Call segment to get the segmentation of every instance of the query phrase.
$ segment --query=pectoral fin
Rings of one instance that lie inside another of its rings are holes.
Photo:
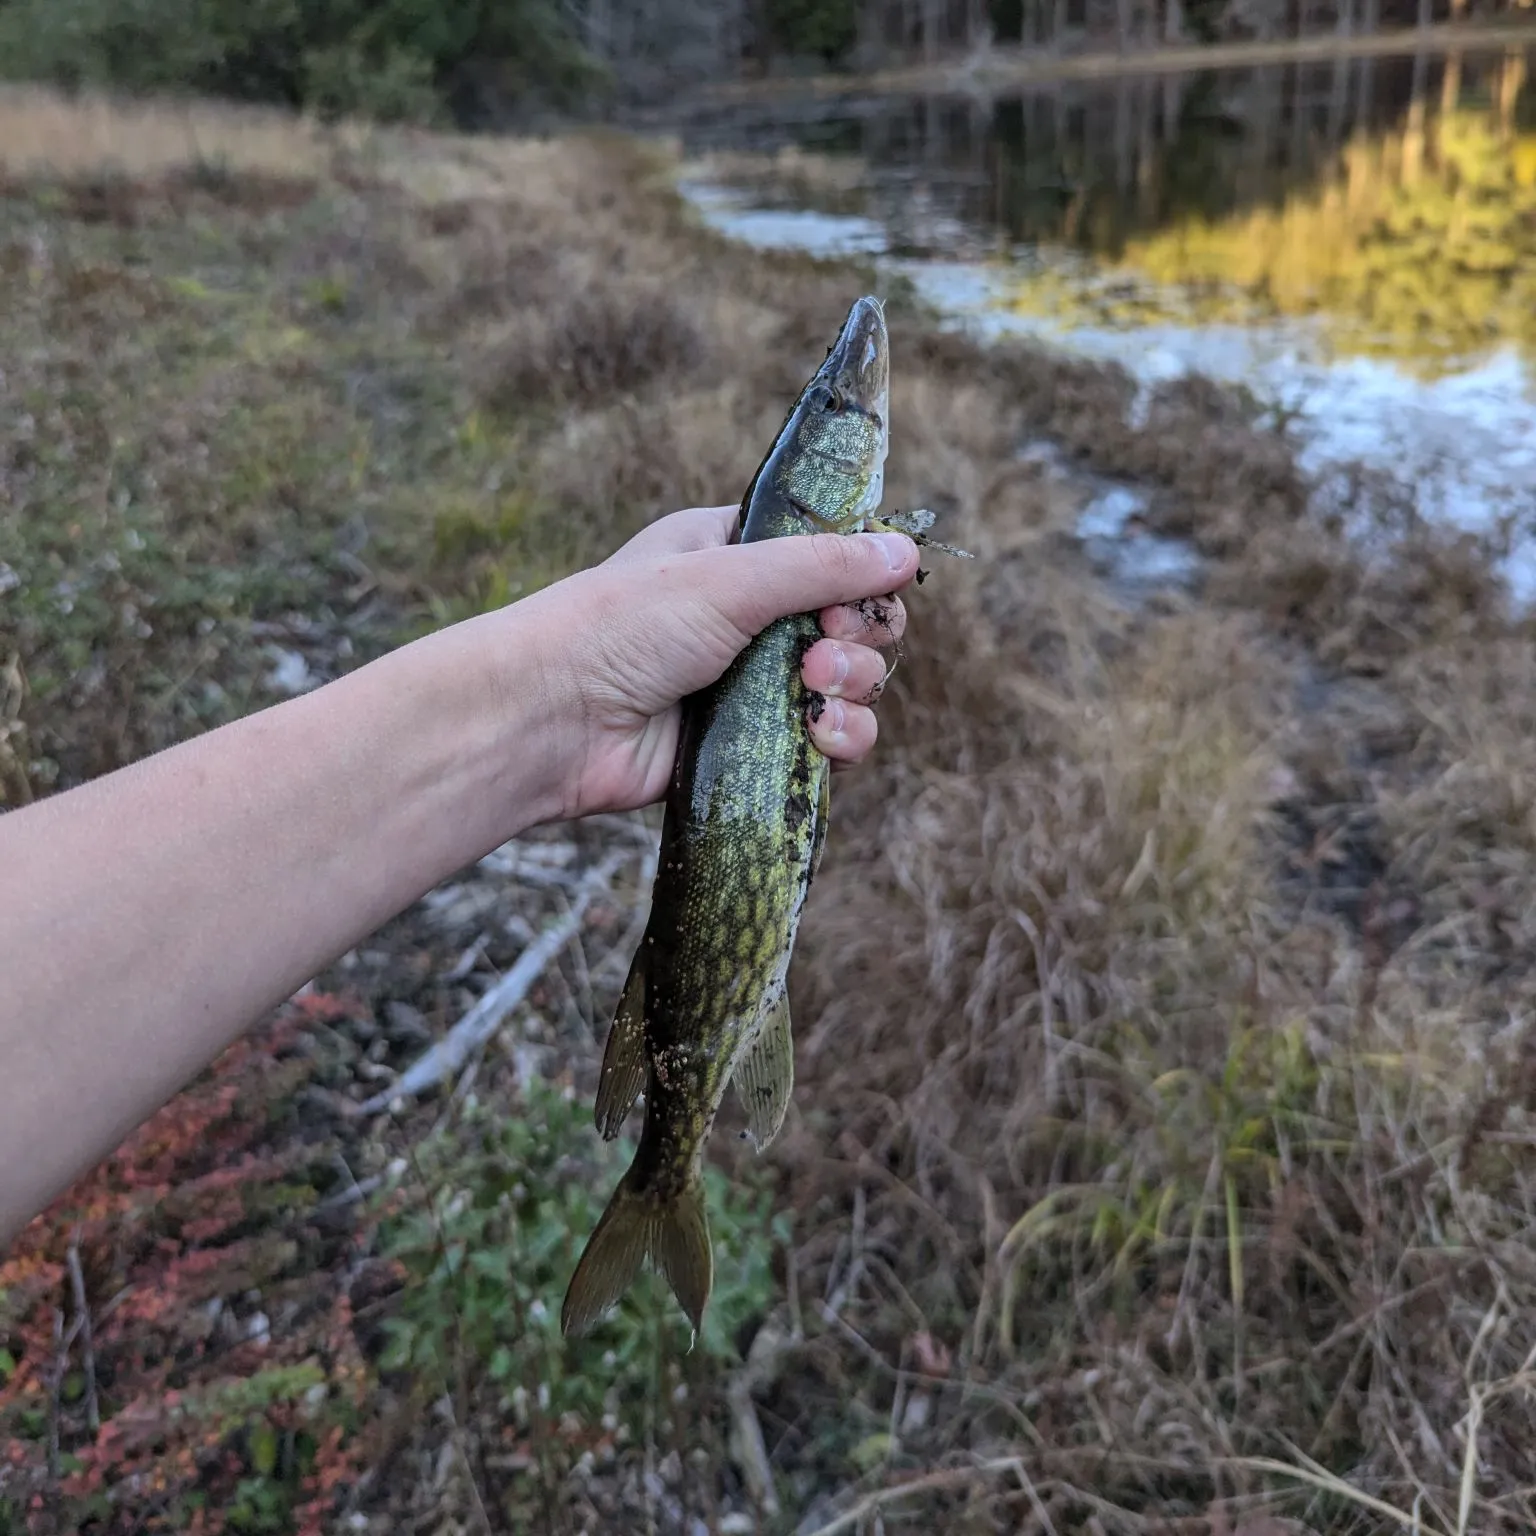
[[[765,1149],[780,1131],[790,1097],[793,1083],[793,1048],[788,998],[784,994],[769,1010],[762,1021],[757,1036],[737,1067],[733,1077],[738,1097],[747,1114],[749,1132],[758,1151]]]
[[[882,518],[869,518],[867,525],[872,531],[892,531],[904,533],[922,548],[932,549],[957,558],[974,559],[974,554],[929,537],[927,531],[936,520],[935,514],[926,508],[904,512],[894,512]]]
[[[643,960],[645,952],[643,944],[633,963],[605,1047],[595,1105],[595,1123],[606,1140],[616,1137],[645,1083],[647,1071],[644,1023],[646,976]]]
[[[904,512],[897,510],[881,518],[871,519],[871,525],[904,533],[915,538],[931,529],[936,520],[936,514],[929,509],[912,509]]]

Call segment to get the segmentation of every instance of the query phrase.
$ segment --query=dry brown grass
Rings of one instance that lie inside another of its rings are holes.
[[[242,179],[371,178],[407,188],[416,198],[433,203],[498,195],[513,182],[525,208],[569,208],[573,177],[579,180],[582,170],[546,141],[474,139],[352,121],[329,123],[280,109],[190,98],[176,102],[88,93],[66,96],[44,87],[0,83],[0,169],[13,179],[37,177],[78,181],[114,177],[140,184],[202,168]]]
[[[274,109],[196,102],[131,101],[99,96],[67,98],[43,87],[0,85],[0,165],[14,174],[86,175],[115,170],[126,175],[153,176],[201,162],[218,162],[238,173],[253,172],[280,175],[321,175],[331,167],[335,139],[317,124]]]
[[[1298,705],[1295,668],[1256,624],[1204,612],[1094,631],[1091,600],[1037,591],[994,626],[978,593],[962,630],[951,615],[913,637],[914,667],[889,707],[881,763],[840,797],[838,854],[823,877],[802,976],[802,1132],[791,1145],[802,1203],[857,1188],[863,1213],[853,1325],[900,1357],[896,1280],[927,1326],[944,1329],[970,1387],[1031,1408],[1035,1444],[1021,1454],[1061,1522],[1096,1514],[1107,1529],[1148,1530],[1259,1486],[1240,1458],[1294,1446],[1405,1513],[1421,1500],[1438,1530],[1455,1531],[1467,1415],[1477,1392],[1493,1391],[1502,1419],[1482,1422],[1472,1529],[1517,1531],[1531,1516],[1519,1445],[1536,1427],[1529,1385],[1533,1168],[1530,985],[1520,947],[1529,908],[1528,792],[1496,705],[1467,699],[1468,675],[1434,685],[1445,723],[1433,748],[1403,721],[1426,707],[1423,672],[1398,696]],[[994,1452],[1013,1438],[997,1411],[976,1409],[961,1440]],[[1312,1504],[1309,1529],[1351,1529],[1347,1497]],[[1017,1494],[998,1489],[998,1529],[1023,1516]],[[1457,662],[1485,676],[1491,658],[1468,651]]]
[[[711,334],[693,308],[669,286],[653,283],[637,284],[621,280],[597,290],[582,286],[569,291],[563,303],[536,312],[520,311],[499,339],[503,356],[493,368],[486,392],[487,403],[504,411],[534,403],[593,405],[664,380],[675,387],[708,361],[704,351]]]
[[[879,1513],[963,1531],[1232,1533],[1267,1506],[1310,1531],[1512,1532],[1532,1528],[1536,1334],[1536,973],[1529,963],[1536,906],[1536,676],[1527,633],[1504,616],[1485,552],[1410,527],[1393,554],[1370,558],[1318,516],[1286,444],[1210,385],[1166,389],[1141,428],[1127,424],[1128,379],[1018,345],[982,353],[893,302],[892,504],[935,506],[978,565],[944,566],[912,600],[913,634],[885,704],[878,760],[837,784],[832,838],[794,976],[801,1082],[776,1166],[795,1217],[795,1293],[805,1331],[760,1402],[787,1501],[805,1511],[908,1484]],[[428,446],[398,505],[372,480],[331,483],[334,523],[369,518],[376,574],[407,604],[421,547],[403,528],[436,522],[439,596],[489,602],[604,549],[662,510],[735,497],[866,274],[732,248],[692,227],[651,154],[593,137],[546,145],[405,145],[375,176],[296,209],[225,207],[223,227],[294,284],[231,355],[266,358],[296,324],[311,338],[272,378],[311,380],[314,409],[340,410],[319,360],[347,356],[346,411]],[[1064,531],[1058,495],[1015,452],[1043,433],[1087,466],[1148,484],[1158,525],[1191,536],[1211,561],[1201,597],[1131,612],[1095,581]],[[133,194],[163,262],[150,296],[167,294],[185,216],[153,180]],[[182,459],[223,474],[222,443],[186,403]],[[77,272],[118,261],[65,224],[48,227]],[[472,1500],[444,1486],[435,1516],[472,1525]]]
[[[894,1470],[953,1467],[955,1456],[1017,1457],[1058,1529],[1219,1529],[1270,1496],[1314,1529],[1371,1529],[1370,1497],[1446,1533],[1457,1529],[1470,1406],[1483,1401],[1466,1529],[1516,1531],[1531,1517],[1521,1443],[1536,1427],[1527,1375],[1536,1275],[1522,1245],[1536,1211],[1526,987],[1518,956],[1536,873],[1523,860],[1533,779],[1518,753],[1531,687],[1484,552],[1407,524],[1390,554],[1367,558],[1310,506],[1288,445],[1222,392],[1197,382],[1163,390],[1141,428],[1127,424],[1128,380],[1019,346],[983,354],[897,309],[890,501],[937,506],[984,564],[942,569],[917,596],[909,656],[885,705],[885,747],[876,765],[839,786],[833,842],[796,973],[802,1080],[795,1126],[777,1157],[798,1214],[801,1294],[840,1294],[840,1317],[784,1376],[770,1410],[813,1429],[786,1441],[784,1470],[836,1482],[850,1395],[882,1421],[920,1389],[948,1407],[885,1451]],[[529,487],[600,532],[742,482],[852,290],[842,271],[767,263],[698,236],[645,189],[611,183],[591,164],[576,212],[542,212],[537,240],[582,274],[581,288],[533,314],[509,281],[498,314],[529,340],[516,393],[535,412],[541,375],[563,409],[529,444]],[[1191,536],[1212,562],[1203,603],[1127,614],[1076,563],[1049,488],[1015,462],[1018,443],[1044,432],[1090,466],[1153,486],[1158,525]],[[980,1475],[966,1494],[971,1528],[1044,1529],[1027,1496]],[[900,1373],[919,1331],[941,1338],[956,1362],[949,1387],[915,1385]],[[646,367],[629,367],[636,327],[666,327]],[[605,360],[573,388],[571,371],[588,354]],[[1344,1482],[1319,1490],[1308,1457]]]
[[[791,143],[770,154],[716,150],[686,161],[686,173],[707,182],[752,191],[759,196],[797,206],[811,206],[831,212],[862,212],[864,207],[867,166],[859,156],[808,152]],[[674,154],[681,154],[681,143],[669,146]]]

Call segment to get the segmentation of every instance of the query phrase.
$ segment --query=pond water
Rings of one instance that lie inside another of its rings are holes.
[[[1285,420],[1326,498],[1342,465],[1363,464],[1405,484],[1422,513],[1497,540],[1517,601],[1536,601],[1536,82],[1526,50],[1462,56],[1340,59],[1178,75],[1040,82],[999,97],[772,96],[693,112],[675,128],[705,171],[684,188],[714,225],[758,246],[871,256],[906,275],[949,319],[986,337],[1021,333],[1122,365],[1147,387],[1192,369],[1243,387]]]

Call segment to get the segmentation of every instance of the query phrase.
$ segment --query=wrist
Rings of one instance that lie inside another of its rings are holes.
[[[534,630],[513,608],[460,622],[402,647],[326,689],[293,702],[317,713],[338,757],[324,776],[347,788],[332,831],[338,857],[360,866],[384,917],[528,827],[559,816],[561,776],[547,719],[551,716],[544,667],[536,652]]]
[[[502,840],[528,827],[584,815],[579,792],[588,758],[592,702],[582,680],[578,624],[592,615],[573,586],[582,580],[580,573],[454,629],[472,636],[485,666],[482,703],[495,722],[498,799],[517,824]]]
[[[532,826],[563,818],[573,755],[572,700],[563,698],[557,667],[548,654],[539,612],[522,602],[459,623],[418,643],[434,647],[432,662],[444,742],[450,744],[465,830],[476,844],[494,847]]]

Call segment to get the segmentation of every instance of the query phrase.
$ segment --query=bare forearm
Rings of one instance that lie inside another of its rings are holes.
[[[662,795],[674,762],[682,699],[718,678],[752,635],[788,612],[820,611],[827,632],[801,663],[806,684],[832,701],[809,723],[813,741],[831,758],[854,762],[874,745],[874,720],[865,698],[885,674],[875,643],[900,638],[900,602],[859,600],[901,588],[916,574],[916,547],[896,535],[778,539],[727,546],[734,508],[693,509],[650,526],[613,559],[486,617],[441,632],[329,686],[39,805],[0,816],[0,1243],[206,1065],[230,1040],[337,956],[455,870],[536,821],[646,805]]]
[[[518,645],[519,627],[502,615],[432,637],[319,691],[256,715],[70,793],[0,820],[0,1241],[119,1140],[254,1020],[361,938],[457,868],[559,806],[541,737],[536,663],[520,702],[493,697],[486,626],[503,626],[492,644]]]

